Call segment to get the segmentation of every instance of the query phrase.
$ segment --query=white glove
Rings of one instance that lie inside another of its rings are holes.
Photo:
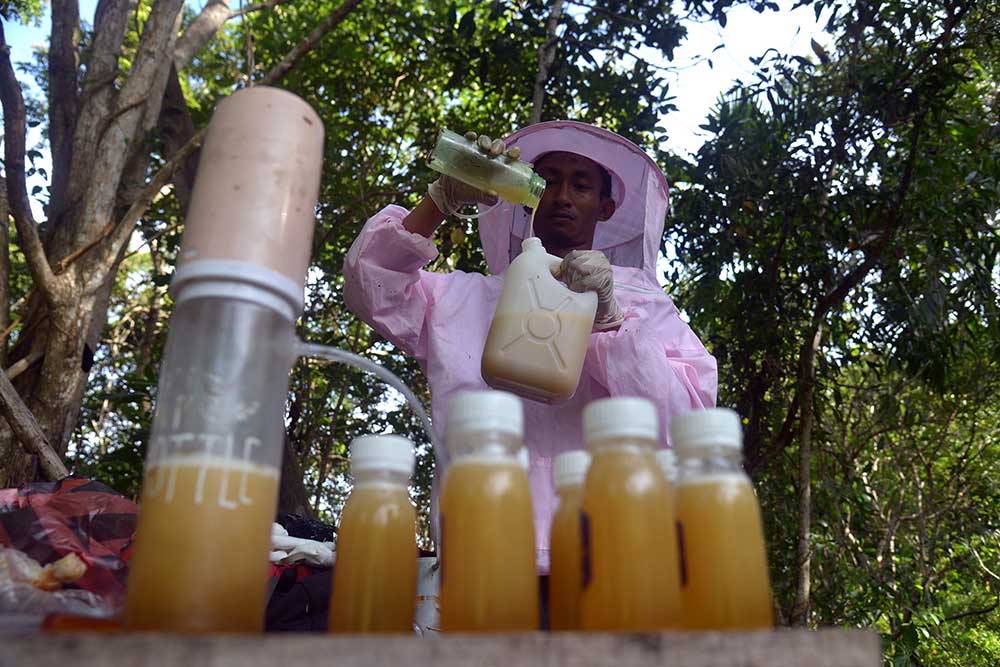
[[[614,295],[614,280],[612,267],[608,259],[602,252],[593,250],[574,250],[567,254],[558,268],[556,276],[572,290],[577,292],[594,291],[598,296],[598,305],[594,329],[599,331],[617,328],[624,320],[624,315]]]
[[[428,194],[440,211],[446,215],[452,215],[464,206],[472,204],[482,204],[493,205],[498,201],[496,192],[485,192],[446,175],[442,175],[428,186]],[[486,135],[477,136],[474,132],[469,132],[464,136],[471,141],[476,141],[480,151],[492,159],[506,154],[513,159],[517,159],[520,154],[520,149],[516,147],[507,151],[505,143],[499,139],[491,139]]]

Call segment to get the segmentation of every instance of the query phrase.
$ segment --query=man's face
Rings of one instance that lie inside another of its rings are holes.
[[[565,152],[552,152],[545,155],[533,165],[535,170],[545,181],[547,185],[539,204],[534,223],[534,231],[549,253],[563,256],[573,249],[591,249],[597,221],[607,220],[614,212],[616,206],[610,197],[602,197],[602,170],[595,162],[585,157]]]

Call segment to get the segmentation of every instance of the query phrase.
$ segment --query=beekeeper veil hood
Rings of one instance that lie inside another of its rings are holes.
[[[572,153],[589,158],[605,169],[611,177],[611,195],[617,207],[609,220],[597,222],[592,249],[603,251],[613,265],[641,269],[656,282],[655,267],[669,203],[668,185],[660,169],[637,145],[614,133],[589,124],[572,121],[550,121],[529,126],[505,138],[508,147],[520,147],[522,160],[532,163],[547,153],[558,151]],[[500,274],[520,251],[521,242],[528,232],[529,216],[522,206],[503,202],[498,206],[482,213],[479,220],[481,242],[491,273]]]

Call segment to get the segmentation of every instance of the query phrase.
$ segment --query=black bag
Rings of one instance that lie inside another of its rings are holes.
[[[332,569],[325,569],[300,577],[302,567],[291,567],[282,571],[279,576],[271,579],[272,590],[267,606],[265,618],[265,628],[267,632],[327,632],[329,603],[332,588]]]

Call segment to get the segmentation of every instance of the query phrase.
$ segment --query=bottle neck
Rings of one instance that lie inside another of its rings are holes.
[[[569,501],[582,498],[583,492],[583,481],[579,483],[567,484],[562,485],[557,488],[557,496],[563,501]]]
[[[370,485],[389,486],[397,486],[404,489],[408,487],[410,479],[410,475],[402,472],[375,468],[377,469],[365,469],[352,472],[355,487]]]
[[[537,209],[546,186],[546,181],[536,173],[532,171],[529,179],[528,194],[529,201],[525,203],[532,209]]]
[[[680,481],[715,475],[745,475],[742,465],[742,452],[740,448],[726,447],[708,447],[696,449],[692,451],[678,450],[678,474]]]
[[[593,455],[598,455],[610,453],[646,453],[653,454],[657,444],[655,440],[640,438],[631,436],[627,437],[607,438],[595,441],[587,441],[587,450]]]
[[[480,431],[463,431],[448,434],[446,446],[453,463],[462,460],[474,459],[495,460],[505,462],[510,462],[520,465],[518,458],[518,453],[522,446],[522,437],[510,433],[493,430],[482,430]]]

